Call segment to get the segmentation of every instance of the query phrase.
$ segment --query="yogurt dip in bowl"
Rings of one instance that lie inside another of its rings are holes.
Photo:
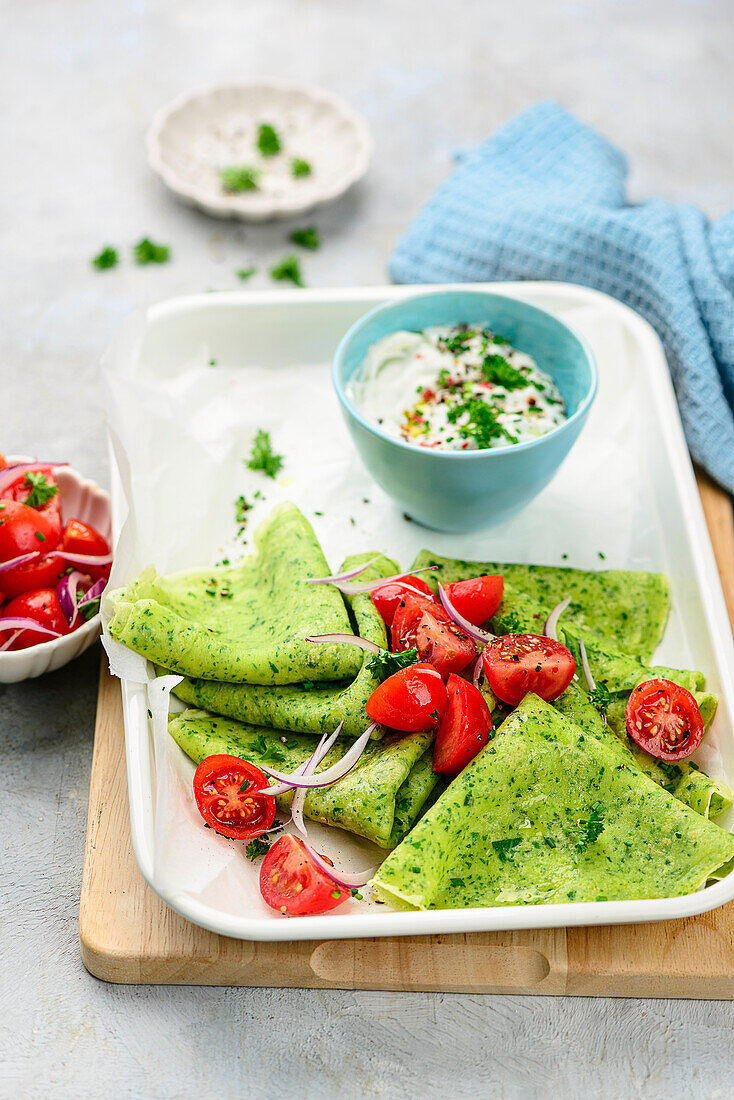
[[[584,426],[597,389],[597,368],[587,343],[556,316],[523,301],[488,291],[457,286],[433,290],[376,307],[355,323],[344,336],[333,359],[333,382],[359,456],[376,481],[412,519],[437,529],[455,532],[477,530],[500,522],[527,505],[553,477]]]

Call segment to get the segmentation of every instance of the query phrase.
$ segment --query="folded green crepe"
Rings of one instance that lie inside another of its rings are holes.
[[[358,763],[344,778],[324,789],[309,791],[305,801],[305,813],[307,817],[363,836],[382,848],[394,848],[410,830],[439,782],[439,778],[432,770],[432,733],[391,735],[382,742],[370,742]],[[209,755],[223,753],[245,758],[256,765],[263,763],[289,773],[312,754],[319,740],[313,736],[298,737],[212,715],[204,711],[190,709],[169,718],[169,732],[186,754],[197,763]],[[341,758],[350,746],[338,741],[316,771],[322,771]],[[290,807],[293,791],[275,798],[280,809]]]
[[[563,617],[584,629],[591,629],[605,642],[626,653],[648,660],[661,640],[669,612],[669,591],[665,575],[639,571],[612,570],[594,571],[552,566],[460,561],[442,557],[423,549],[416,558],[412,568],[436,564],[439,570],[422,575],[429,585],[436,586],[439,580],[445,584],[486,574],[502,573],[507,583],[550,610],[569,596],[573,601]]]
[[[108,628],[112,636],[155,663],[180,674],[234,683],[273,684],[349,679],[358,675],[363,656],[355,647],[341,644],[317,645],[304,641],[308,634],[352,633],[348,614],[340,593],[333,586],[307,584],[306,579],[326,576],[331,572],[310,524],[294,505],[285,503],[274,510],[255,533],[255,552],[233,567],[190,571],[159,578],[151,567],[137,581],[111,594],[115,612]]]
[[[374,896],[399,908],[426,909],[672,897],[698,890],[710,877],[726,874],[734,857],[734,837],[675,799],[634,767],[621,761],[617,749],[590,735],[535,695],[528,695],[502,726],[497,735],[454,780],[403,841],[384,861],[373,880]]]
[[[333,730],[340,721],[345,722],[341,733],[346,737],[358,737],[369,722],[365,713],[365,704],[381,680],[373,671],[371,655],[357,649],[362,666],[352,683],[298,684],[265,686],[250,684],[226,684],[210,680],[186,679],[174,689],[174,694],[186,703],[242,721],[300,733],[321,733]],[[345,596],[354,616],[356,631],[360,636],[385,648],[387,643],[385,626],[369,595]],[[380,554],[368,553],[348,557],[339,571],[347,572],[372,559],[374,563],[359,577],[365,581],[398,573],[398,564]],[[385,732],[379,726],[375,733],[380,736]]]
[[[698,701],[707,729],[715,714],[717,699],[712,693],[694,690],[703,686],[704,674],[690,670],[678,670],[661,666],[647,667],[637,660],[611,648],[590,630],[581,630],[563,616],[558,623],[557,636],[573,653],[580,668],[579,636],[583,636],[591,670],[596,682],[604,684],[612,696],[606,714],[609,726],[630,750],[641,769],[651,778],[695,810],[715,818],[731,805],[732,795],[729,787],[710,778],[693,763],[662,764],[641,749],[628,737],[624,714],[627,700],[632,689],[640,683],[655,677],[665,677],[691,690]],[[502,603],[492,623],[496,633],[524,632],[541,633],[548,613],[527,596],[506,585]]]

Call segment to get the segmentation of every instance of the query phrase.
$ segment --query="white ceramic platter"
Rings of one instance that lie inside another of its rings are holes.
[[[270,481],[264,515],[278,500],[292,498],[311,518],[332,568],[350,551],[381,549],[406,567],[420,547],[467,559],[530,561],[586,567],[642,568],[665,571],[672,582],[673,610],[657,661],[702,669],[721,702],[709,739],[719,743],[724,772],[734,778],[734,649],[724,602],[662,348],[652,329],[631,310],[594,291],[564,284],[525,283],[477,286],[516,296],[559,314],[588,338],[600,364],[600,392],[586,429],[556,478],[524,512],[499,528],[462,537],[436,533],[405,521],[359,466],[328,379],[331,356],[345,328],[376,303],[421,291],[407,287],[202,295],[163,303],[150,309],[135,362],[116,364],[149,387],[168,386],[163,426],[149,431],[142,407],[139,414],[145,453],[135,460],[143,472],[136,484],[135,509],[139,532],[146,515],[160,527],[175,523],[199,474],[196,454],[182,458],[181,478],[165,493],[155,492],[155,475],[176,420],[195,412],[197,439],[210,450],[220,443],[216,415],[242,421],[241,449],[259,426],[273,426],[287,465],[278,485]],[[257,869],[243,860],[214,890],[206,870],[217,844],[229,844],[200,829],[191,832],[175,875],[162,875],[155,823],[155,766],[145,687],[124,681],[123,692],[132,835],[136,859],[145,878],[168,904],[195,923],[228,936],[259,940],[317,939],[637,922],[690,916],[734,899],[734,875],[693,894],[671,899],[396,913],[374,903],[352,901],[326,915],[286,919],[264,907],[257,889]],[[219,494],[222,532],[231,525],[232,500],[243,471],[240,448],[235,458],[221,460],[221,478],[208,481],[208,494]],[[376,851],[335,830],[317,832],[315,843],[350,866],[369,863]],[[117,531],[128,509],[113,457],[113,503]],[[184,544],[161,552],[161,561],[198,567]],[[177,781],[182,792],[194,768],[180,755]],[[211,534],[211,554],[225,535]],[[219,365],[206,374],[209,356]],[[719,822],[731,828],[734,814]]]
[[[372,151],[372,140],[365,121],[338,97],[320,89],[276,81],[264,83],[218,87],[177,98],[158,112],[147,134],[148,161],[170,189],[186,201],[214,216],[260,221],[297,215],[340,196],[366,172]],[[223,189],[219,169],[244,165],[260,171],[257,189],[231,194]],[[282,150],[274,156],[262,156],[255,145],[260,123],[272,124],[280,137]],[[311,167],[311,174],[295,178],[291,171],[291,158],[304,159]]]

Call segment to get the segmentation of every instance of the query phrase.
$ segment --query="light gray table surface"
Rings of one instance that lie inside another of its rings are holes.
[[[374,164],[362,186],[315,217],[325,246],[303,260],[308,283],[317,286],[384,283],[387,258],[396,237],[451,166],[453,151],[481,140],[513,112],[551,95],[603,130],[631,154],[633,192],[698,203],[714,216],[734,204],[732,13],[731,0],[556,0],[245,0],[4,0],[2,12],[0,231],[3,237],[0,342],[0,449],[69,460],[105,485],[108,479],[97,361],[116,326],[134,307],[181,292],[237,288],[236,267],[275,260],[288,251],[283,224],[254,227],[212,221],[174,201],[146,166],[142,137],[154,110],[180,91],[221,81],[277,76],[317,83],[346,96],[366,117],[377,141]],[[341,1097],[728,1097],[734,1095],[733,1005],[711,1002],[561,999],[285,990],[110,986],[87,975],[78,956],[77,928],[98,662],[96,649],[68,668],[41,680],[0,688],[2,859],[0,863],[0,1096],[208,1098],[255,1096]],[[127,257],[131,244],[146,233],[173,246],[173,260],[167,266],[138,268]],[[127,254],[118,270],[96,274],[88,260],[108,241]]]

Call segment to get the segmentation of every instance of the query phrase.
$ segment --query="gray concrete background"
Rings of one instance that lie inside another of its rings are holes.
[[[284,226],[250,228],[213,222],[174,202],[146,167],[141,140],[154,109],[182,90],[219,81],[276,76],[312,81],[343,94],[367,116],[377,142],[374,166],[361,187],[316,217],[325,247],[303,262],[311,286],[384,282],[387,256],[398,234],[450,167],[452,151],[482,138],[513,112],[552,95],[624,146],[633,161],[632,192],[694,202],[716,215],[734,204],[734,145],[732,134],[734,14],[729,0],[514,0],[167,0],[4,0],[2,11],[0,231],[3,237],[0,342],[0,448],[67,459],[105,483],[107,475],[97,381],[97,360],[118,322],[134,307],[177,293],[237,287],[236,267],[275,260],[287,251]],[[732,1004],[703,1002],[586,1000],[374,993],[104,986],[84,972],[77,950],[77,923],[98,661],[96,651],[46,679],[0,689],[2,856],[0,863],[0,1096],[223,1098],[244,1096],[527,1097],[732,1097]],[[171,264],[138,269],[127,260],[118,270],[97,274],[88,260],[107,241],[126,249],[145,233],[173,245]]]

